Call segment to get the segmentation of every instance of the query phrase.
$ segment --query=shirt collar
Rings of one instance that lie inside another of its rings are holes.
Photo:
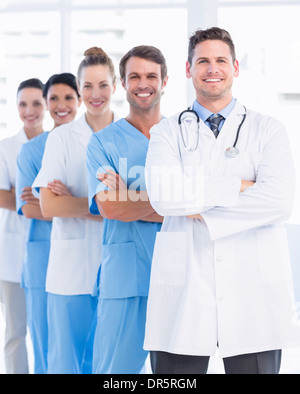
[[[195,102],[193,104],[193,110],[196,111],[200,118],[202,120],[205,122],[207,118],[213,114],[212,112],[208,110],[200,104],[199,103],[196,99]],[[218,113],[224,117],[226,119],[232,111],[234,109],[236,102],[236,98],[233,98],[229,104],[223,109],[219,112]]]
[[[23,144],[29,141],[26,133],[24,127],[19,131],[18,135],[17,133],[17,138],[20,143]]]

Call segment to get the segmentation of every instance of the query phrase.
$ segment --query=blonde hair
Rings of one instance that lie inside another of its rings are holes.
[[[110,73],[114,84],[116,81],[116,76],[115,69],[113,63],[111,59],[102,48],[96,47],[92,47],[88,49],[84,52],[85,59],[84,57],[83,61],[79,64],[77,75],[79,81],[80,79],[83,68],[94,66],[101,65],[108,66],[109,68]]]

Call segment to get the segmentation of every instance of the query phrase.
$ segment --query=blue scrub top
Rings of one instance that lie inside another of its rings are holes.
[[[100,280],[100,298],[124,298],[148,295],[151,265],[156,234],[161,228],[161,224],[141,221],[123,222],[116,220],[109,220],[104,218],[104,224],[102,246],[102,260]],[[87,148],[87,157],[89,200],[90,212],[95,215],[99,214],[95,199],[96,194],[107,189],[105,185],[97,179],[97,173],[104,173],[106,168],[111,168],[121,176],[128,189],[139,190],[146,190],[145,181],[145,164],[149,141],[143,134],[124,119],[122,119],[93,134]]]
[[[22,285],[27,288],[45,288],[46,277],[50,248],[50,239],[52,226],[52,222],[33,219],[29,219],[30,223],[27,240],[25,260],[23,264]],[[45,132],[23,145],[17,159],[16,199],[17,210],[18,214],[23,215],[22,208],[26,203],[20,199],[22,193],[22,189],[32,185],[41,167],[45,146],[49,133]]]

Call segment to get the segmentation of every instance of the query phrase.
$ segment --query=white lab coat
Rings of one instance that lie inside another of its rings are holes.
[[[218,343],[221,358],[300,345],[300,326],[294,306],[294,297],[287,239],[283,223],[288,217],[292,207],[294,188],[294,171],[288,139],[283,126],[273,118],[249,111],[238,141],[240,155],[235,158],[227,158],[224,153],[225,149],[232,146],[245,109],[237,102],[235,108],[226,121],[217,140],[209,128],[201,121],[199,148],[194,152],[187,152],[183,146],[178,127],[178,115],[163,121],[152,128],[146,167],[148,192],[154,209],[165,218],[161,232],[157,234],[152,267],[146,326],[145,349],[188,355],[214,355]],[[176,181],[181,186],[195,185],[203,192],[191,196],[188,201],[178,198],[170,203],[163,198],[169,190],[168,177],[157,176],[159,166],[176,167]],[[239,194],[241,179],[255,181],[255,185]],[[201,213],[204,221],[189,219],[186,215]],[[202,168],[203,172],[193,174],[194,168]]]
[[[16,283],[21,283],[21,278],[22,268],[25,249],[28,225],[27,219],[18,215],[16,212],[5,209],[0,209],[0,280]],[[12,137],[0,141],[0,189],[5,190],[11,190],[12,187],[15,187],[17,163],[17,157],[22,146],[28,139],[23,127],[18,134]]]
[[[50,252],[46,283],[46,291],[57,295],[73,295],[92,294],[101,260],[101,244],[103,223],[77,218],[63,218],[55,217],[53,221]],[[84,115],[80,118],[70,123],[60,126],[50,133],[47,141],[41,169],[32,187],[45,187],[55,179],[62,181],[74,197],[88,197],[86,158],[86,148],[92,133]]]

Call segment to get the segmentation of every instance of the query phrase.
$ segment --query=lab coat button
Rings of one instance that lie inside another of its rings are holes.
[[[223,261],[223,257],[222,256],[218,256],[216,259],[217,262],[222,262]]]

